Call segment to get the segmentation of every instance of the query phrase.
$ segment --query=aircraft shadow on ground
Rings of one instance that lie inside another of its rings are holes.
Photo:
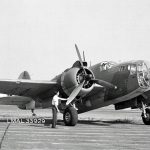
[[[127,124],[140,125],[144,125],[139,123],[128,119],[123,119],[109,120],[103,121],[105,120],[90,120],[80,119],[79,121],[78,119],[78,124],[92,125],[101,126],[111,126],[113,124]],[[33,126],[37,126],[38,124],[41,125],[39,124],[44,124],[45,128],[46,126],[50,126],[52,124],[52,120],[53,119],[49,118],[44,119],[44,122],[39,122],[37,123],[36,119],[38,118],[29,118],[30,119],[34,119],[29,121],[33,121],[34,122],[30,122],[29,125]],[[13,120],[5,118],[1,118],[0,121],[0,122],[15,123],[21,123],[25,124],[24,123],[28,124],[27,119],[27,118],[19,118],[19,120]],[[64,124],[63,120],[58,120],[57,123],[59,125],[64,126]],[[33,120],[35,119],[35,121]]]
[[[131,120],[125,119],[117,119],[115,120],[106,120],[108,121],[100,120],[80,120],[79,119],[78,124],[87,124],[94,125],[98,125],[103,126],[101,125],[105,126],[109,126],[113,124],[129,124],[142,125],[139,123],[135,122]]]
[[[93,120],[80,120],[79,119],[78,124],[82,125],[81,124],[85,125],[89,125],[102,126],[109,126],[112,124],[110,123],[106,123],[105,121],[105,123],[101,121]],[[45,129],[46,127],[49,128],[52,124],[52,119],[48,119],[48,121],[47,119],[44,125]],[[57,123],[58,124],[56,125],[65,126],[65,125],[63,121],[64,120],[58,120]],[[37,126],[37,124],[28,124],[31,126],[41,127],[42,126]]]
[[[118,124],[119,125],[124,124],[128,125],[126,124],[135,125],[142,125],[144,124],[137,123],[130,120],[121,120],[117,119],[119,120],[104,121],[100,120],[79,120],[78,123],[79,125],[83,124],[81,125],[87,125],[102,126],[110,126],[114,124]],[[52,121],[52,119],[49,119],[44,125],[44,129],[45,128],[47,128],[51,127]],[[64,120],[58,120],[57,125],[64,126],[65,126],[64,122],[62,121]],[[30,124],[30,126],[41,127],[43,127],[43,126],[39,126],[36,124]]]

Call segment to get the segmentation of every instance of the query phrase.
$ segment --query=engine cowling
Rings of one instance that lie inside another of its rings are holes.
[[[82,68],[74,67],[72,68],[71,68],[63,72],[61,76],[61,86],[64,93],[68,96],[69,96],[76,87],[85,80],[85,77],[84,72]],[[83,87],[78,95],[79,96],[84,96],[90,92],[93,88],[93,82],[90,80],[86,79],[86,80]],[[94,76],[91,70],[90,70],[86,68],[85,67],[86,75],[87,76],[89,76],[91,80],[92,78],[93,80]]]

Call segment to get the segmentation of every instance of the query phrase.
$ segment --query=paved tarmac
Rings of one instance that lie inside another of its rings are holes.
[[[2,150],[25,150],[29,149],[36,150],[47,150],[51,149],[53,150],[57,149],[62,150],[95,150],[93,149],[116,150],[135,149],[139,150],[150,149],[150,127],[143,124],[140,117],[140,111],[122,110],[124,111],[115,111],[111,109],[104,108],[93,111],[83,114],[79,115],[79,123],[74,127],[70,127],[66,126],[65,127],[60,114],[59,121],[56,129],[52,129],[50,126],[39,123],[31,123],[33,122],[27,123],[19,122],[17,123],[13,122],[9,122],[12,116],[17,118],[17,114],[15,114],[15,109],[13,108],[8,111],[2,109],[0,111],[2,115],[0,115],[1,120],[0,125],[0,137],[1,141],[0,144]],[[49,114],[50,110],[41,110],[36,112],[44,116],[45,114],[45,118],[47,122],[51,122],[51,118],[46,118]],[[24,121],[29,118],[28,116],[29,114],[19,110],[19,117]],[[11,114],[9,112],[14,112]]]

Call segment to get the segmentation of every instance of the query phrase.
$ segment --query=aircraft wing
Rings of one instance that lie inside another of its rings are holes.
[[[32,98],[21,96],[8,96],[4,97],[1,97],[0,100],[0,105],[20,105],[30,103],[28,102],[32,101]]]
[[[0,80],[0,93],[11,95],[16,95],[21,96],[32,97],[30,98],[36,97],[42,93],[48,91],[54,93],[54,92],[57,88],[57,82],[49,81],[37,81],[35,80],[20,79],[16,80]]]

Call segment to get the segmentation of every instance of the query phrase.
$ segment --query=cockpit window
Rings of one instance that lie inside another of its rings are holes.
[[[128,65],[128,71],[130,71],[131,67],[132,66]]]
[[[100,71],[108,70],[109,69],[115,65],[117,63],[111,62],[101,62],[100,65]]]
[[[123,65],[121,66],[120,67],[120,71],[127,71],[128,70],[128,66],[124,65]]]
[[[130,66],[130,74],[132,75],[136,74],[136,66],[137,65],[133,64]]]

